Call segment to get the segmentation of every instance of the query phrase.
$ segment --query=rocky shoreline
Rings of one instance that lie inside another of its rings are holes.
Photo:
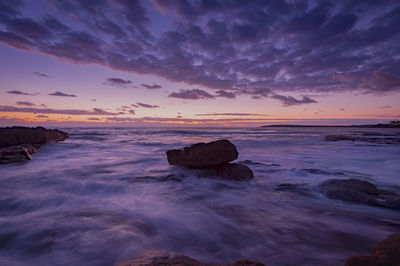
[[[31,154],[39,151],[41,146],[48,143],[62,141],[68,138],[68,134],[65,132],[56,129],[52,130],[41,127],[32,128],[26,127],[7,127],[5,128],[0,128],[0,164],[5,164],[9,163],[22,162],[29,160],[32,160]]]

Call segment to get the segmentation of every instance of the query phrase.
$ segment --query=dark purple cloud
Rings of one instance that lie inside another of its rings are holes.
[[[45,108],[43,109],[39,108],[27,107],[19,108],[21,107],[5,106],[0,106],[0,112],[16,112],[29,113],[50,114],[56,114],[77,115],[119,115],[124,113],[117,113],[109,112],[99,108],[93,108],[93,110],[89,110],[69,109],[55,109]]]
[[[392,108],[392,106],[386,105],[384,106],[379,107],[382,109],[388,109]]]
[[[236,98],[236,95],[234,93],[222,90],[219,90],[215,93],[217,93],[216,97],[222,97],[230,99],[232,99]]]
[[[107,78],[103,83],[103,84],[112,86],[119,87],[127,88],[132,86],[133,84],[133,82],[129,80],[125,80],[120,78]]]
[[[15,103],[18,105],[29,106],[35,106],[35,104],[31,102],[23,101],[19,101]]]
[[[137,102],[137,106],[143,107],[146,108],[157,108],[161,106],[156,105],[152,105],[144,103]]]
[[[37,115],[34,117],[41,118],[48,118],[48,116],[44,115]]]
[[[289,106],[305,104],[316,103],[318,102],[306,96],[303,96],[302,99],[297,99],[291,96],[287,96],[275,94],[276,95],[271,96],[271,98],[278,100],[285,106]]]
[[[11,94],[24,95],[35,96],[35,94],[31,94],[31,93],[24,92],[17,90],[10,90],[12,91],[7,91],[7,93]]]
[[[37,75],[37,76],[46,78],[50,78],[50,76],[46,74],[39,72],[33,72],[33,74]]]
[[[88,118],[88,120],[95,121],[100,121],[100,118],[93,117],[89,117],[91,118]]]
[[[350,0],[328,1],[239,1],[231,0],[197,1],[176,0],[172,1],[154,0],[146,4],[138,0],[92,1],[71,1],[57,0],[48,2],[52,9],[52,15],[29,16],[23,8],[12,1],[2,1],[0,9],[0,43],[22,50],[43,53],[78,64],[96,64],[127,72],[159,76],[173,82],[183,82],[190,85],[215,90],[216,94],[201,95],[191,90],[170,93],[170,97],[189,99],[208,99],[218,97],[232,98],[247,94],[254,98],[272,98],[288,105],[314,102],[311,98],[295,99],[289,93],[320,93],[346,91],[378,94],[400,92],[400,68],[398,43],[400,43],[400,2],[392,0],[382,1],[356,1]],[[165,30],[155,27],[151,20],[163,16],[169,22]],[[114,86],[133,86],[129,83],[115,82]],[[66,25],[67,21],[64,17],[72,19],[75,23]],[[290,96],[281,96],[282,92]]]
[[[191,90],[181,90],[178,92],[174,92],[169,94],[168,97],[170,97],[184,99],[196,100],[201,99],[214,99],[215,97],[207,92],[203,90],[197,89],[193,89]]]
[[[48,94],[49,95],[54,96],[69,97],[77,97],[77,96],[72,94],[68,94],[58,91],[56,91],[56,92]]]
[[[157,84],[150,85],[148,84],[141,84],[141,86],[147,89],[158,89],[162,88],[162,86]]]

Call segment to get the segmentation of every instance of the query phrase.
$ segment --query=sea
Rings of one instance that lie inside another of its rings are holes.
[[[241,259],[247,259],[271,265],[343,265],[349,256],[370,253],[373,246],[390,234],[400,232],[400,211],[330,199],[319,192],[318,185],[328,179],[357,179],[371,182],[377,186],[400,194],[400,145],[350,141],[328,142],[323,137],[330,134],[357,134],[363,136],[372,136],[384,134],[398,134],[399,129],[359,128],[285,128],[273,127],[245,128],[84,128],[75,128],[60,128],[71,135],[65,141],[42,146],[41,151],[32,155],[33,160],[25,163],[0,165],[0,265],[114,265],[146,251],[161,250],[180,253],[205,263],[224,263]],[[166,150],[227,138],[236,146],[239,152],[238,162],[245,163],[254,173],[254,179],[247,181],[233,181],[211,176],[199,176],[194,170],[168,165]]]

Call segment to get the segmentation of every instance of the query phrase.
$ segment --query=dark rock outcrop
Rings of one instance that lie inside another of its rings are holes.
[[[182,255],[177,253],[161,251],[151,251],[138,256],[137,256],[128,261],[116,265],[119,266],[157,266],[162,265],[197,266],[256,266],[265,266],[265,264],[250,261],[246,260],[242,260],[229,263],[221,264],[208,264],[202,263],[187,256]]]
[[[393,234],[389,236],[384,240],[378,243],[373,249],[372,255],[365,255],[349,257],[344,265],[349,266],[361,266],[359,265],[368,266],[396,266],[400,265],[400,233],[396,233],[398,234]]]
[[[64,140],[68,138],[68,134],[62,131],[58,130],[52,130],[46,129],[42,127],[31,128],[27,127],[9,127],[5,128],[0,128],[0,148],[8,147],[13,146],[24,144],[29,144],[33,145],[35,144],[42,145],[51,142],[55,142]]]
[[[177,165],[184,166],[192,168],[209,168],[221,164],[230,162],[238,158],[238,153],[235,146],[231,142],[227,140],[219,140],[208,143],[200,143],[191,145],[190,147],[186,147],[182,149],[176,149],[167,151],[167,156],[168,162],[172,165]]]
[[[329,198],[352,202],[367,204],[368,205],[385,207],[395,209],[400,209],[400,196],[393,192],[379,189],[371,183],[365,181],[354,179],[349,179],[345,180],[339,179],[332,179],[326,181],[319,185],[320,191]]]
[[[378,137],[372,137],[356,135],[328,135],[324,137],[324,140],[329,141],[359,141],[372,143],[383,144],[400,144],[400,138],[395,135],[382,135]]]
[[[176,149],[167,151],[167,156],[168,162],[172,165],[176,165],[188,167],[192,169],[201,169],[197,172],[199,176],[216,176],[227,179],[236,180],[247,180],[253,178],[253,173],[250,168],[243,164],[231,163],[230,162],[238,158],[238,152],[235,146],[229,140],[220,140],[207,143],[198,143],[182,149]]]
[[[41,145],[51,142],[62,141],[68,138],[68,134],[62,131],[58,130],[49,130],[42,127],[33,128],[21,127],[9,127],[7,128],[0,128],[0,164],[19,162],[27,161],[32,159],[31,154],[39,151]]]

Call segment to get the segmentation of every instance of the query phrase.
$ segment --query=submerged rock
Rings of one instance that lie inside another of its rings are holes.
[[[369,137],[357,135],[328,135],[324,137],[324,140],[329,141],[360,141],[373,143],[382,144],[400,144],[400,138],[399,138],[395,135],[379,135],[382,137]]]
[[[332,179],[326,181],[319,185],[320,191],[329,198],[352,202],[367,204],[367,205],[380,206],[395,209],[400,209],[400,196],[393,192],[379,189],[371,183],[364,181],[356,179],[349,179],[345,180],[339,179]]]
[[[378,243],[373,249],[372,255],[354,256],[348,258],[345,265],[348,266],[361,266],[359,265],[368,266],[396,266],[400,265],[400,233],[396,233],[398,234],[393,234],[389,236],[384,240]]]
[[[147,266],[168,265],[191,266],[237,266],[261,266],[265,265],[261,263],[246,260],[242,260],[224,264],[208,264],[202,263],[187,256],[172,252],[160,251],[151,251],[138,256],[137,256],[128,261],[116,265],[119,266]]]
[[[182,149],[175,149],[167,151],[167,156],[168,162],[172,165],[177,165],[184,166],[192,168],[209,168],[221,164],[230,162],[238,158],[238,153],[235,146],[228,140],[219,140],[208,143],[202,143],[194,144],[189,147],[186,147]]]
[[[218,165],[217,166],[210,168],[206,169],[202,169],[196,170],[197,172],[196,171],[197,176],[204,177],[216,176],[221,178],[233,180],[240,181],[248,180],[253,178],[253,173],[251,169],[245,165],[244,164],[232,163],[228,163],[224,164]]]
[[[32,159],[31,154],[39,151],[41,145],[51,142],[60,141],[65,140],[68,136],[68,134],[62,131],[58,130],[49,130],[42,127],[33,128],[21,127],[9,127],[7,128],[0,128],[0,164],[22,162]]]

